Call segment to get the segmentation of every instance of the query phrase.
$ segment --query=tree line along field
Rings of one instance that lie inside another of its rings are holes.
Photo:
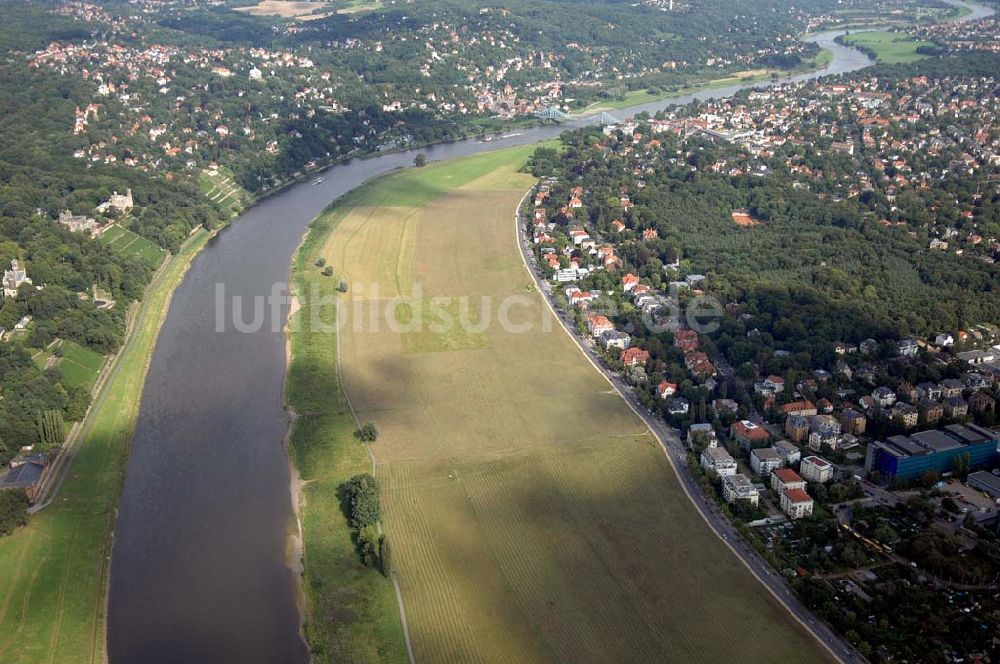
[[[657,441],[550,316],[519,256],[513,215],[517,204],[534,179],[517,171],[534,147],[501,151],[391,175],[350,194],[314,225],[297,259],[298,288],[320,279],[315,260],[322,257],[351,288],[340,304],[341,339],[309,331],[295,332],[288,398],[301,415],[292,440],[305,485],[306,586],[311,589],[310,641],[317,632],[328,655],[354,606],[381,625],[355,628],[349,639],[368,628],[390,638],[398,634],[386,594],[388,583],[369,571],[371,596],[357,597],[335,615],[328,599],[343,582],[359,588],[357,571],[338,555],[339,564],[316,565],[313,551],[343,527],[330,487],[367,468],[361,445],[347,436],[353,424],[337,385],[337,351],[344,390],[360,421],[374,421],[382,433],[372,447],[383,503],[383,522],[390,544],[417,661],[571,661],[642,660],[713,661],[736,657],[753,661],[821,660],[829,656],[717,538],[690,503]],[[510,318],[532,324],[526,333],[507,332],[494,322],[479,329],[414,329],[400,333],[364,324],[371,307],[397,295],[409,296],[419,285],[421,302],[467,296],[474,311],[486,296],[496,305],[509,295],[520,298]],[[401,646],[390,641],[382,647],[401,659]],[[313,483],[326,481],[325,497],[314,494]],[[327,305],[321,316],[331,321],[337,314]],[[377,660],[370,650],[355,659]]]
[[[162,261],[166,254],[165,250],[149,240],[138,235],[132,231],[119,225],[115,224],[102,233],[99,237],[100,241],[106,244],[119,253],[138,257],[152,267],[157,267]]]
[[[208,233],[202,231],[194,236],[148,286],[134,331],[120,352],[118,361],[85,420],[79,452],[53,505],[32,516],[28,524],[0,541],[0,660],[6,663],[67,662],[103,662],[107,660],[105,634],[105,596],[111,537],[119,491],[148,363],[172,293],[191,260],[208,239]],[[97,364],[97,358],[69,344],[58,366],[64,372],[69,362],[89,371]]]

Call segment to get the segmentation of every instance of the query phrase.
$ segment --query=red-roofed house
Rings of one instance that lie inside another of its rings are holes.
[[[813,511],[813,499],[807,494],[805,490],[798,488],[786,489],[781,493],[781,509],[792,519],[797,519],[806,517],[811,515]]]
[[[771,476],[771,487],[775,492],[780,493],[787,489],[805,489],[806,485],[805,481],[800,475],[790,468],[779,468],[772,471]]]
[[[581,291],[577,290],[569,294],[569,300],[572,305],[586,309],[589,302],[591,302],[594,298],[593,294],[589,291]]]
[[[817,415],[818,412],[816,407],[811,401],[805,400],[797,401],[782,405],[780,408],[781,412],[787,415],[795,415],[810,416]]]
[[[746,449],[752,449],[764,445],[769,439],[769,435],[766,429],[761,426],[747,420],[740,420],[733,423],[730,430],[732,438],[740,444],[740,446]]]
[[[650,355],[648,351],[636,347],[632,347],[622,351],[620,355],[620,360],[625,367],[630,367],[644,365],[649,359]]]
[[[639,284],[640,280],[639,277],[632,273],[628,273],[622,277],[622,288],[624,292],[628,292],[635,288]]]
[[[695,350],[699,347],[699,340],[698,333],[693,330],[677,330],[674,334],[674,346],[685,352]]]
[[[590,314],[587,318],[587,327],[588,331],[592,336],[596,337],[606,332],[614,331],[614,326],[608,318],[599,314]]]
[[[657,396],[661,399],[665,399],[677,393],[677,385],[664,380],[657,386],[656,391]]]

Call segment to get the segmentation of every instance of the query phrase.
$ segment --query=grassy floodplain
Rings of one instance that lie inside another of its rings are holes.
[[[892,64],[913,62],[926,57],[915,50],[921,46],[932,45],[928,42],[915,40],[904,34],[876,30],[863,32],[844,36],[842,40],[845,44],[859,47],[874,54],[876,61],[882,64]]]
[[[657,441],[553,320],[545,332],[546,307],[519,255],[513,217],[517,203],[534,180],[518,171],[533,147],[491,153],[389,175],[353,192],[316,220],[297,257],[293,273],[299,292],[316,283],[329,292],[340,278],[352,285],[340,302],[341,336],[309,330],[308,317],[335,320],[333,304],[313,313],[304,302],[293,334],[288,399],[300,415],[292,434],[292,453],[305,483],[303,517],[306,551],[307,633],[321,660],[401,660],[406,657],[389,581],[358,565],[334,488],[352,475],[372,468],[365,449],[350,436],[354,426],[345,395],[362,421],[376,421],[382,435],[371,447],[382,492],[384,528],[390,541],[416,661],[725,661],[815,661],[829,657],[708,528],[686,496]],[[421,301],[468,295],[472,312],[489,295],[495,309],[505,296],[522,297],[510,318],[531,323],[528,333],[507,332],[495,323],[480,330],[420,329],[401,333],[357,324],[373,305],[417,290]],[[314,262],[322,256],[337,276],[323,278]]]
[[[105,617],[105,595],[112,529],[128,451],[147,368],[173,293],[191,260],[208,240],[209,233],[200,230],[186,243],[181,251],[161,268],[147,290],[136,319],[114,368],[89,413],[79,453],[54,503],[31,518],[27,526],[0,540],[0,657],[4,663],[51,663],[102,662],[106,660]],[[60,363],[71,357],[88,367],[95,359],[71,351]]]

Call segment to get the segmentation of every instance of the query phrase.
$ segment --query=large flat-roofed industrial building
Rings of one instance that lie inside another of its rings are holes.
[[[969,468],[989,466],[1000,460],[997,434],[973,424],[954,424],[938,429],[930,430],[908,435],[898,435],[870,444],[866,456],[866,471],[878,470],[884,477],[905,481],[917,478],[929,471],[946,472],[953,470],[958,457],[968,455]]]

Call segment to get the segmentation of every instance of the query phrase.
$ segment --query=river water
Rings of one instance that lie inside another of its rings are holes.
[[[217,331],[217,287],[224,287],[227,301],[238,295],[247,303],[271,292],[273,284],[288,281],[290,261],[310,221],[338,197],[375,176],[412,164],[415,152],[402,152],[348,162],[325,170],[323,184],[300,183],[260,202],[215,237],[195,260],[174,295],[149,367],[120,503],[110,574],[108,643],[110,662],[172,663],[177,662],[305,662],[309,655],[302,639],[293,574],[286,563],[287,536],[294,520],[290,491],[290,472],[282,441],[289,422],[281,404],[286,355],[284,334],[268,324],[254,333],[239,332],[229,319],[225,331]],[[430,160],[443,160],[555,137],[567,128],[593,121],[578,118],[562,125],[528,129],[518,136],[488,143],[469,140],[422,149]],[[811,38],[835,55],[824,71],[792,77],[797,80],[853,71],[871,63],[863,53],[834,43],[835,31]],[[614,112],[619,117],[703,98],[727,96],[748,85],[685,95]],[[251,320],[252,306],[245,304],[246,320]]]

